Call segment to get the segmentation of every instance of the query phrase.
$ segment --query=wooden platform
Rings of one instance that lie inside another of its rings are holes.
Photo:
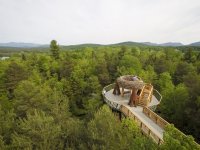
[[[103,88],[102,93],[104,100],[111,108],[116,110],[124,114],[124,116],[134,120],[138,125],[143,133],[152,138],[156,143],[160,145],[164,142],[163,139],[164,130],[167,125],[169,125],[169,123],[161,117],[154,112],[153,110],[155,110],[157,105],[161,102],[162,97],[160,93],[155,89],[154,89],[151,102],[146,106],[129,107],[128,102],[130,97],[130,93],[124,95],[124,98],[120,95],[114,95],[113,93],[113,89],[115,86],[115,84],[111,84]],[[180,132],[184,137],[188,137],[185,134],[180,131]],[[198,145],[196,142],[193,143]]]
[[[143,107],[139,106],[135,107],[131,107],[128,105],[129,97],[130,99],[130,94],[125,94],[123,98],[121,95],[117,96],[119,95],[115,95],[111,92],[113,92],[113,89],[105,93],[105,97],[111,101],[117,103],[126,107],[127,108],[136,116],[149,128],[161,139],[163,139],[163,134],[164,130],[155,123],[148,117],[143,113]],[[148,105],[150,106],[154,105],[158,105],[159,103],[159,102],[155,97],[154,95],[153,98],[150,104]]]
[[[128,104],[129,98],[130,100],[130,93],[128,93],[123,96],[119,95],[115,95],[113,94],[113,90],[114,84],[112,84],[107,86],[103,89],[102,94],[104,98],[104,100],[111,108],[116,110],[122,113],[127,117],[131,118],[131,119],[135,120],[135,121],[141,129],[143,133],[147,135],[152,138],[155,142],[159,144],[163,143],[163,139],[164,127],[167,123],[166,121],[152,111],[151,109],[156,107],[160,102],[162,97],[158,100],[154,94],[152,97],[152,101],[149,103],[147,107],[140,106],[134,107],[130,107]]]
[[[128,104],[128,100],[130,99],[130,94],[126,94],[122,97],[123,96],[119,95],[120,96],[112,94],[113,90],[112,88],[111,90],[110,90],[106,92],[106,96],[109,100],[114,101],[120,103],[124,103],[122,102],[127,101]],[[159,101],[158,101],[156,97],[153,95],[151,103],[149,103],[148,107],[154,106],[159,104],[161,102]]]

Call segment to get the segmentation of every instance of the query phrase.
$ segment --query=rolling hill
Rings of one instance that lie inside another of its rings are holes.
[[[125,41],[127,42],[123,42],[111,44],[100,44],[88,43],[84,44],[68,45],[60,45],[60,47],[70,49],[74,49],[88,47],[93,47],[110,46],[130,46],[128,47],[135,46],[159,46],[168,47],[172,47],[193,46],[200,46],[200,42],[190,43],[192,44],[186,45],[181,44],[183,43],[177,42],[170,42],[158,44],[157,43],[145,42],[139,42]],[[0,48],[33,48],[33,49],[38,48],[47,48],[50,46],[47,44],[43,44],[31,43],[27,43],[19,42],[21,43],[15,42],[10,42],[8,43],[0,43]]]
[[[196,43],[191,43],[190,46],[200,46],[200,42],[194,42]]]

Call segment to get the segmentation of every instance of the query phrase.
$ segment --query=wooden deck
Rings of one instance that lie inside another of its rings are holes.
[[[123,96],[119,95],[120,96],[112,94],[113,90],[112,88],[111,90],[110,90],[105,93],[106,95],[105,96],[110,100],[118,103],[123,104],[127,103],[127,105],[130,97],[130,94],[126,94],[122,97]],[[160,103],[154,95],[153,95],[151,103],[149,103],[148,107],[155,106],[153,105],[158,105]]]
[[[114,95],[112,86],[108,86],[106,89],[105,87],[102,93],[105,101],[111,108],[116,109],[121,112],[127,117],[134,119],[136,122],[140,127],[143,133],[144,133],[151,137],[155,142],[159,144],[163,143],[163,139],[164,127],[165,124],[163,125],[158,123],[159,122],[158,119],[160,119],[153,111],[148,108],[151,108],[152,106],[156,106],[161,102],[154,96],[153,95],[152,99],[151,103],[149,103],[148,107],[144,109],[144,107],[139,106],[135,107],[131,107],[128,105],[129,97],[130,99],[130,95],[129,93],[124,95],[124,97],[123,97],[120,95]],[[155,119],[151,117],[156,117],[154,116],[158,117]],[[161,120],[162,122],[162,117]]]
[[[123,98],[121,95],[115,95],[112,93],[114,88],[115,84],[111,84],[103,88],[102,94],[104,98],[104,100],[111,108],[116,110],[122,113],[127,117],[134,120],[138,125],[143,133],[152,138],[159,145],[163,143],[163,137],[165,126],[169,124],[169,123],[158,115],[153,111],[156,107],[161,101],[162,97],[158,91],[154,89],[152,100],[146,107],[139,106],[135,107],[131,107],[128,105],[129,97],[130,99],[130,94],[125,94]],[[186,137],[186,135],[180,131],[179,131],[182,135]],[[193,143],[198,145],[196,142]]]

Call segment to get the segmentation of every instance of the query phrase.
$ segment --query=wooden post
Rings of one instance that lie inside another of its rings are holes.
[[[148,112],[148,116],[150,119],[150,116],[151,112],[149,110]]]
[[[161,141],[159,137],[158,145],[161,145]]]
[[[120,122],[122,119],[122,114],[123,113],[119,112],[119,116]]]
[[[134,88],[132,89],[132,93],[130,97],[129,103],[130,107],[136,106],[135,107],[138,105],[138,99],[139,95],[138,97],[137,92],[138,90]]]
[[[134,104],[133,103],[133,95],[134,93],[132,88],[132,92],[129,100],[129,103],[128,103],[130,106],[131,108]]]
[[[116,81],[115,86],[113,92],[114,95],[117,95],[115,94],[120,95],[121,94],[119,86],[117,82]]]
[[[121,96],[124,97],[124,87],[122,87],[122,89]]]
[[[149,128],[148,135],[150,135],[151,130]]]
[[[156,115],[156,124],[158,124],[158,117]]]

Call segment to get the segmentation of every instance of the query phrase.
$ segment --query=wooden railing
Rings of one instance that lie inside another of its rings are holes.
[[[136,116],[126,107],[122,105],[121,104],[120,110],[126,117],[130,117],[129,118],[134,120],[141,129],[142,132],[153,139],[156,143],[160,145],[161,144],[163,143],[163,139],[155,134],[151,129],[147,126]]]
[[[161,117],[154,112],[148,108],[147,107],[143,107],[143,113],[158,125],[162,128],[164,129],[166,125],[170,124],[169,123]]]
[[[108,104],[111,108],[116,110],[119,111],[121,105],[108,99],[105,95],[105,93],[114,88],[115,84],[111,84],[103,88],[102,94],[103,96],[104,101]]]
[[[105,93],[114,88],[115,84],[111,84],[103,88],[102,94],[104,98],[104,100],[112,109],[116,109],[116,110],[121,112],[127,117],[134,120],[141,129],[142,132],[146,135],[152,138],[156,143],[160,145],[161,144],[164,142],[163,139],[163,137],[160,137],[157,135],[150,129],[152,127],[149,127],[142,122],[142,120],[141,120],[135,115],[125,106],[111,101],[107,98],[106,99]],[[165,128],[169,123],[165,120],[155,113],[150,109],[147,107],[143,107],[143,113],[153,121],[159,126],[163,129],[165,129]],[[162,98],[161,94],[156,90],[154,88],[153,93],[153,94],[157,99],[160,102]],[[186,135],[177,129],[182,135],[186,136]],[[197,144],[196,141],[195,144]]]
[[[115,84],[116,83],[114,83],[109,85],[105,87],[104,87],[102,92],[107,92],[108,91],[114,88]],[[103,94],[105,93],[101,93]]]
[[[153,139],[157,144],[161,144],[163,143],[163,139],[157,135],[147,126],[136,116],[126,107],[122,105],[118,105],[117,102],[115,105],[115,103],[110,101],[110,100],[106,98],[105,93],[114,88],[115,84],[111,84],[103,88],[102,94],[104,98],[104,101],[111,107],[116,109],[121,112],[127,117],[129,117],[129,118],[134,120],[138,125],[141,129],[142,132]]]

